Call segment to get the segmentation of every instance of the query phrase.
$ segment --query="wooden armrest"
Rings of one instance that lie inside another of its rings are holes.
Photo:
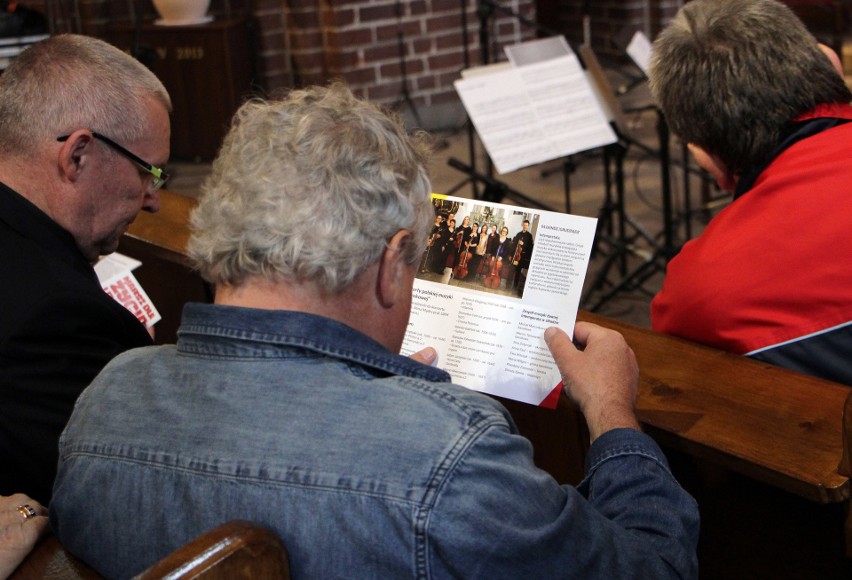
[[[222,524],[173,552],[136,577],[136,580],[169,580],[203,578],[207,580],[229,580],[237,578],[253,578],[288,579],[290,575],[287,551],[279,538],[269,530],[246,521],[234,520]]]

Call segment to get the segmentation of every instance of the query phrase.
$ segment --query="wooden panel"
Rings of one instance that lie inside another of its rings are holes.
[[[208,160],[214,157],[235,111],[250,92],[252,63],[249,50],[247,25],[245,19],[232,19],[191,26],[160,26],[148,24],[142,26],[139,42],[143,54],[141,58],[161,80],[169,92],[173,102],[171,154],[175,159]],[[132,52],[134,28],[127,24],[115,24],[107,27],[105,39],[127,52]]]
[[[837,502],[849,499],[849,478],[838,471],[844,448],[843,409],[851,390],[845,386],[783,369],[582,311],[579,318],[621,331],[636,354],[640,368],[640,381],[636,412],[649,433],[666,444],[699,457],[709,458],[723,466],[818,502]]]

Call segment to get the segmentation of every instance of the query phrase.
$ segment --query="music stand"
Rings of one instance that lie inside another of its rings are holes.
[[[482,181],[480,177],[485,176],[492,185],[488,191],[484,191],[482,195],[488,195],[488,201],[499,202],[499,192],[511,188],[494,179],[493,163],[486,151],[485,175],[477,171],[475,128],[468,114],[466,122],[468,151],[468,166],[457,160],[455,164],[449,164],[453,167],[467,173],[468,177],[454,186],[446,193],[451,195],[471,181],[474,199],[480,199],[477,183]],[[490,19],[497,10],[541,34],[549,36],[560,36],[561,34],[527,18],[511,9],[502,6],[491,0],[478,0],[476,9],[479,24],[478,31],[480,47],[480,64],[484,66],[491,63],[490,42],[488,29]],[[469,47],[467,31],[467,0],[461,0],[461,22],[464,71],[470,68]],[[565,213],[571,213],[570,193],[570,176],[575,166],[569,157],[562,162],[563,178],[566,204]],[[553,211],[560,211],[551,208],[541,207]],[[467,170],[461,168],[467,166]]]
[[[592,313],[596,311],[618,293],[629,288],[635,288],[639,287],[656,272],[664,272],[668,262],[680,249],[675,246],[674,237],[673,215],[670,174],[669,139],[668,126],[662,113],[657,109],[657,131],[659,142],[659,150],[661,189],[663,217],[663,244],[654,244],[654,250],[641,264],[632,271],[628,273],[610,289],[601,296],[591,305],[587,307]],[[604,268],[586,296],[583,301],[589,300],[592,291],[602,286],[609,269],[606,263]]]
[[[465,71],[455,85],[489,155],[501,173],[507,173],[557,158],[569,159],[563,163],[566,209],[570,212],[570,191],[571,155],[599,148],[618,140],[609,123],[604,107],[593,86],[598,80],[586,69],[583,57],[560,36],[530,41],[505,48],[510,62],[486,65]],[[493,180],[492,173],[486,175]]]

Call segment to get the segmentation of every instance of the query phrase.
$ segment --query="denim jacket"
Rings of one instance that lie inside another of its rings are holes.
[[[694,577],[699,516],[695,502],[675,481],[659,448],[649,437],[629,429],[612,430],[595,441],[588,454],[587,477],[578,488],[560,484],[533,465],[531,444],[519,435],[507,411],[488,396],[451,384],[446,373],[392,353],[364,335],[340,323],[304,313],[194,304],[186,306],[177,345],[133,350],[114,359],[80,398],[60,442],[60,463],[50,513],[53,529],[65,547],[108,577],[129,577],[202,532],[230,519],[248,519],[274,530],[287,545],[294,578],[618,578]]]

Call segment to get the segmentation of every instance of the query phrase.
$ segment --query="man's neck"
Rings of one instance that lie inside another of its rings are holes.
[[[260,276],[255,276],[236,286],[217,285],[214,303],[223,305],[270,310],[298,311],[322,316],[345,324],[370,336],[379,342],[385,344],[384,337],[373,322],[382,318],[382,310],[376,307],[367,282],[368,276],[360,276],[354,284],[337,294],[329,294],[321,290],[316,284],[309,282],[294,283],[287,281],[273,281]]]

